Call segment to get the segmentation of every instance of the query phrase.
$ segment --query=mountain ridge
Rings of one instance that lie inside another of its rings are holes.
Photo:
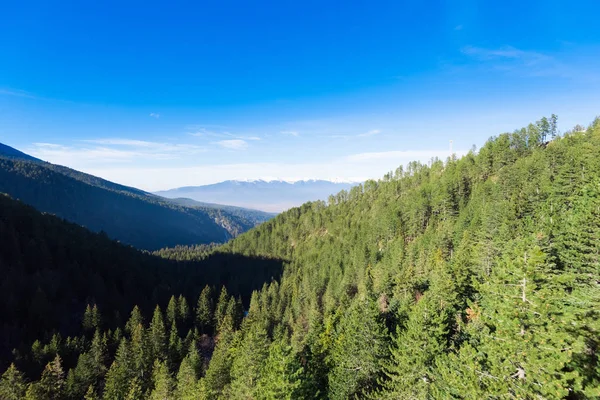
[[[50,213],[87,227],[93,231],[104,231],[112,238],[142,249],[151,250],[183,244],[189,245],[223,242],[256,225],[269,219],[272,215],[256,211],[226,210],[222,207],[186,207],[142,190],[118,184],[66,167],[45,162],[31,157],[8,146],[4,145],[0,150],[0,191],[19,199],[41,211]]]
[[[329,196],[334,195],[343,190],[348,190],[357,185],[357,182],[337,182],[326,180],[314,179],[293,181],[256,179],[258,180],[228,180],[211,184],[195,186],[185,186],[152,193],[167,198],[187,198],[201,202],[221,204],[225,203],[234,206],[262,210],[266,212],[281,212],[293,207],[299,206],[308,201],[327,200]]]

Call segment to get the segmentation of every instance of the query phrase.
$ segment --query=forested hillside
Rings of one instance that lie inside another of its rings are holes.
[[[44,212],[48,212],[84,226],[96,232],[103,231],[110,237],[142,249],[153,250],[165,247],[179,245],[208,244],[214,242],[221,243],[269,219],[272,215],[252,210],[247,213],[242,209],[237,209],[233,212],[217,207],[185,207],[136,189],[120,185],[64,167],[39,161],[12,149],[15,152],[2,151],[0,155],[0,193],[4,192],[35,207]]]
[[[18,357],[2,377],[0,394],[8,398],[51,399],[93,398],[114,399],[347,399],[352,398],[397,399],[557,398],[580,399],[600,397],[600,118],[587,127],[557,136],[555,121],[545,119],[520,130],[490,139],[484,147],[459,159],[433,160],[428,166],[417,163],[329,198],[329,203],[313,202],[288,211],[216,249],[185,246],[156,253],[172,259],[238,256],[242,265],[246,259],[283,261],[283,275],[253,293],[246,316],[242,320],[239,303],[224,288],[216,299],[216,289],[205,288],[199,297],[173,297],[167,307],[157,308],[152,314],[134,309],[127,324],[115,332],[95,322],[93,307],[83,316],[84,333],[72,340],[47,339]]]
[[[0,195],[0,316],[0,365],[5,366],[11,348],[29,346],[36,339],[44,340],[54,333],[60,333],[65,336],[80,332],[82,314],[87,303],[97,304],[103,311],[104,326],[113,329],[125,322],[134,304],[147,313],[157,304],[165,304],[173,293],[183,294],[191,298],[197,296],[204,285],[227,286],[232,293],[248,302],[251,291],[260,288],[264,282],[280,275],[282,263],[227,254],[216,254],[206,257],[202,263],[169,261],[112,241],[106,235],[93,233],[82,227],[65,221],[51,215],[42,215],[34,209],[4,195]]]

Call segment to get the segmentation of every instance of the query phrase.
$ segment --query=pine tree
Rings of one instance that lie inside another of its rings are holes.
[[[509,393],[515,397],[527,397],[534,394],[542,398],[562,398],[581,388],[581,376],[570,368],[576,354],[583,354],[585,350],[584,335],[573,335],[572,331],[578,329],[578,306],[583,303],[576,296],[577,291],[570,294],[565,290],[572,285],[567,275],[559,271],[538,246],[527,239],[514,242],[512,251],[507,254],[495,270],[490,280],[482,284],[481,319],[485,324],[484,328],[471,334],[477,338],[477,350],[486,356],[481,365],[482,383],[490,395],[502,395]]]
[[[235,299],[234,296],[230,297],[228,302],[226,311],[226,315],[230,317],[233,322],[234,331],[235,330],[239,329],[243,318],[243,307],[240,299]]]
[[[221,323],[227,314],[227,309],[229,302],[229,296],[227,290],[224,285],[221,290],[214,314],[215,322],[215,327],[217,331],[220,330]]]
[[[208,285],[205,286],[200,295],[197,303],[196,314],[196,322],[197,326],[201,333],[210,333],[210,329],[213,325],[214,317],[214,306],[212,289]]]
[[[84,330],[85,331],[90,332],[94,330],[94,325],[92,313],[92,307],[88,304],[87,304],[83,317],[82,326]]]
[[[189,328],[188,327],[189,320],[190,314],[190,309],[186,299],[183,295],[180,295],[178,299],[179,311],[178,309],[179,321],[180,325],[185,329]]]
[[[440,300],[433,293],[425,293],[414,306],[404,328],[398,328],[391,352],[391,359],[385,366],[385,374],[388,380],[382,381],[384,390],[378,394],[382,398],[403,398],[426,399],[431,395],[430,383],[433,379],[434,362],[437,356],[443,353],[447,345],[448,325],[448,310]]]
[[[0,398],[7,400],[19,400],[23,398],[25,394],[26,390],[26,386],[24,376],[16,367],[13,362],[9,367],[4,373],[0,381]]]
[[[388,344],[387,340],[388,334],[379,311],[372,301],[356,299],[341,318],[336,330],[334,342],[330,357],[331,370],[329,374],[329,399],[345,399],[360,395],[375,389],[378,377],[382,377],[383,363],[387,355]]]
[[[177,322],[179,314],[179,308],[177,300],[175,296],[171,296],[171,297],[167,307],[166,314],[166,320],[167,326],[171,326],[175,323]]]
[[[183,360],[180,365],[177,377],[177,382],[176,393],[178,399],[187,400],[193,400],[198,398],[198,381],[200,366],[200,358],[194,344],[191,345],[189,353]]]
[[[132,365],[134,374],[142,388],[144,391],[150,384],[151,378],[152,348],[147,338],[146,332],[143,326],[139,323],[133,330],[131,338],[131,349]]]
[[[133,331],[137,326],[141,324],[143,327],[144,323],[143,317],[140,310],[138,306],[136,305],[133,309],[131,313],[130,317],[126,324],[125,328],[126,332],[130,334],[131,335]]]
[[[169,359],[169,369],[174,371],[179,364],[181,360],[182,350],[183,346],[182,341],[178,333],[178,330],[174,322],[171,326],[168,349]]]
[[[94,385],[90,385],[87,390],[83,398],[85,400],[98,400],[99,398],[93,386]]]
[[[221,329],[219,333],[214,351],[203,381],[203,393],[210,399],[215,399],[221,396],[231,381],[231,373],[232,359],[231,348],[234,338],[234,334],[230,318],[225,318],[221,325]]]
[[[166,361],[167,357],[167,339],[165,327],[163,319],[162,313],[159,306],[157,305],[154,311],[153,317],[149,327],[149,331],[150,342],[154,358],[158,359],[162,361]]]
[[[106,375],[104,392],[103,397],[104,400],[120,400],[125,398],[129,391],[129,385],[132,380],[135,379],[135,373],[130,346],[126,338],[123,338],[120,343],[114,360]]]
[[[57,400],[64,399],[65,391],[65,375],[61,363],[61,358],[57,355],[52,362],[48,363],[42,373],[40,381],[30,384],[26,394],[26,399],[45,400]]]
[[[142,387],[142,383],[141,383],[139,378],[135,377],[130,383],[129,386],[128,391],[125,397],[125,400],[144,400],[146,396],[144,396],[144,391]]]
[[[153,389],[149,397],[150,400],[169,400],[173,399],[173,383],[167,365],[163,362],[156,360],[154,364],[153,383]]]
[[[229,397],[235,399],[256,398],[256,387],[261,373],[261,369],[268,356],[269,343],[266,331],[258,324],[254,324],[247,328],[243,336],[239,341],[235,350],[235,356],[232,363],[231,374],[232,382]]]
[[[269,348],[269,353],[267,358],[263,364],[259,380],[258,379],[256,390],[256,398],[267,400],[292,400],[300,397],[300,394],[296,392],[299,388],[303,369],[293,352],[292,347],[288,345],[281,339],[273,342]]]

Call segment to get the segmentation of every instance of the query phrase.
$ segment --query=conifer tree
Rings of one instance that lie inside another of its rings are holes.
[[[373,391],[376,386],[378,377],[382,376],[383,363],[387,355],[387,331],[378,310],[372,301],[356,299],[341,318],[336,330],[334,343],[330,355],[331,370],[329,374],[329,399],[345,399],[359,396],[363,393]]]
[[[227,309],[229,302],[229,295],[225,286],[223,286],[220,293],[216,306],[214,315],[215,321],[215,329],[220,330],[221,324],[227,313]]]
[[[143,327],[144,323],[143,317],[140,310],[138,306],[136,305],[133,309],[131,313],[130,317],[125,326],[125,331],[131,335],[133,331],[137,326],[141,324]]]
[[[178,330],[175,322],[171,326],[168,348],[169,360],[169,370],[176,370],[176,368],[179,364],[181,360],[182,350],[183,346],[182,341],[178,333]]]
[[[216,399],[223,395],[231,380],[232,353],[231,353],[234,335],[231,318],[225,318],[222,323],[220,332],[216,340],[216,345],[209,365],[203,380],[203,393],[210,399]]]
[[[85,400],[99,400],[99,396],[97,394],[95,389],[93,385],[90,385],[87,390],[83,398]]]
[[[94,325],[92,311],[92,307],[88,304],[87,304],[83,317],[82,326],[84,330],[85,331],[90,332],[94,330]]]
[[[179,310],[178,311],[179,321],[178,321],[182,327],[182,328],[187,329],[188,327],[189,320],[190,314],[190,309],[186,299],[183,295],[180,295],[178,299]]]
[[[147,338],[146,332],[143,326],[139,323],[133,330],[131,338],[131,350],[132,364],[135,376],[144,391],[151,384],[152,352],[152,348]]]
[[[237,344],[231,370],[231,377],[232,379],[229,397],[233,399],[255,398],[257,384],[260,377],[262,367],[268,356],[269,341],[265,329],[258,324],[253,324],[247,328],[245,332]]]
[[[19,400],[23,398],[25,394],[26,390],[26,386],[24,376],[16,367],[13,362],[9,367],[4,373],[0,381],[0,398],[8,400]]]
[[[65,375],[61,363],[61,358],[57,355],[52,362],[47,364],[43,372],[40,380],[29,385],[25,398],[28,400],[60,400],[65,398]]]
[[[153,357],[162,361],[166,361],[167,357],[167,339],[165,327],[163,320],[162,312],[157,304],[150,324],[149,331],[150,343],[152,350]]]
[[[156,360],[154,364],[153,372],[153,388],[149,396],[149,400],[169,400],[173,399],[173,383],[167,365],[163,362]]]
[[[201,333],[210,333],[210,329],[214,323],[214,303],[212,290],[207,284],[202,291],[198,299],[196,310],[196,323],[198,328]]]
[[[129,391],[130,382],[135,378],[135,373],[130,346],[126,338],[123,338],[120,343],[114,360],[106,375],[104,392],[103,397],[104,400],[120,400],[125,398]]]
[[[125,397],[125,400],[144,400],[146,396],[144,396],[144,391],[142,387],[142,383],[141,383],[139,378],[135,377],[130,383],[129,386],[128,391]]]
[[[194,344],[192,344],[188,353],[181,363],[179,369],[177,376],[177,382],[176,393],[178,399],[187,400],[195,400],[199,396],[198,389],[198,378],[199,376],[198,371],[201,369],[199,356]]]
[[[427,399],[431,394],[430,385],[433,379],[434,362],[437,356],[443,353],[447,345],[448,325],[448,311],[440,300],[430,293],[425,293],[413,307],[404,328],[399,327],[391,351],[391,359],[385,366],[385,373],[387,380],[383,381],[384,390],[378,394],[382,398],[394,399],[399,398]]]
[[[299,388],[303,369],[300,363],[294,355],[292,347],[288,345],[281,339],[275,341],[270,345],[268,356],[261,369],[260,377],[257,383],[256,392],[256,398],[267,400],[293,400],[299,398],[300,394],[296,392]]]
[[[174,295],[171,297],[167,307],[166,314],[166,320],[167,326],[171,326],[175,323],[177,322],[179,314],[179,307],[177,299]]]

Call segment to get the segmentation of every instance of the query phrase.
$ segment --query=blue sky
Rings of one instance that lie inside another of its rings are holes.
[[[562,130],[590,122],[600,111],[600,28],[597,23],[600,7],[598,1],[409,1],[379,2],[278,1],[274,2],[220,1],[190,2],[11,2],[3,4],[0,16],[0,141],[51,162],[62,164],[118,182],[150,190],[210,183],[228,179],[332,179],[357,180],[379,177],[406,161],[448,156],[449,139],[459,153],[483,144],[491,135],[513,130],[555,112]]]

